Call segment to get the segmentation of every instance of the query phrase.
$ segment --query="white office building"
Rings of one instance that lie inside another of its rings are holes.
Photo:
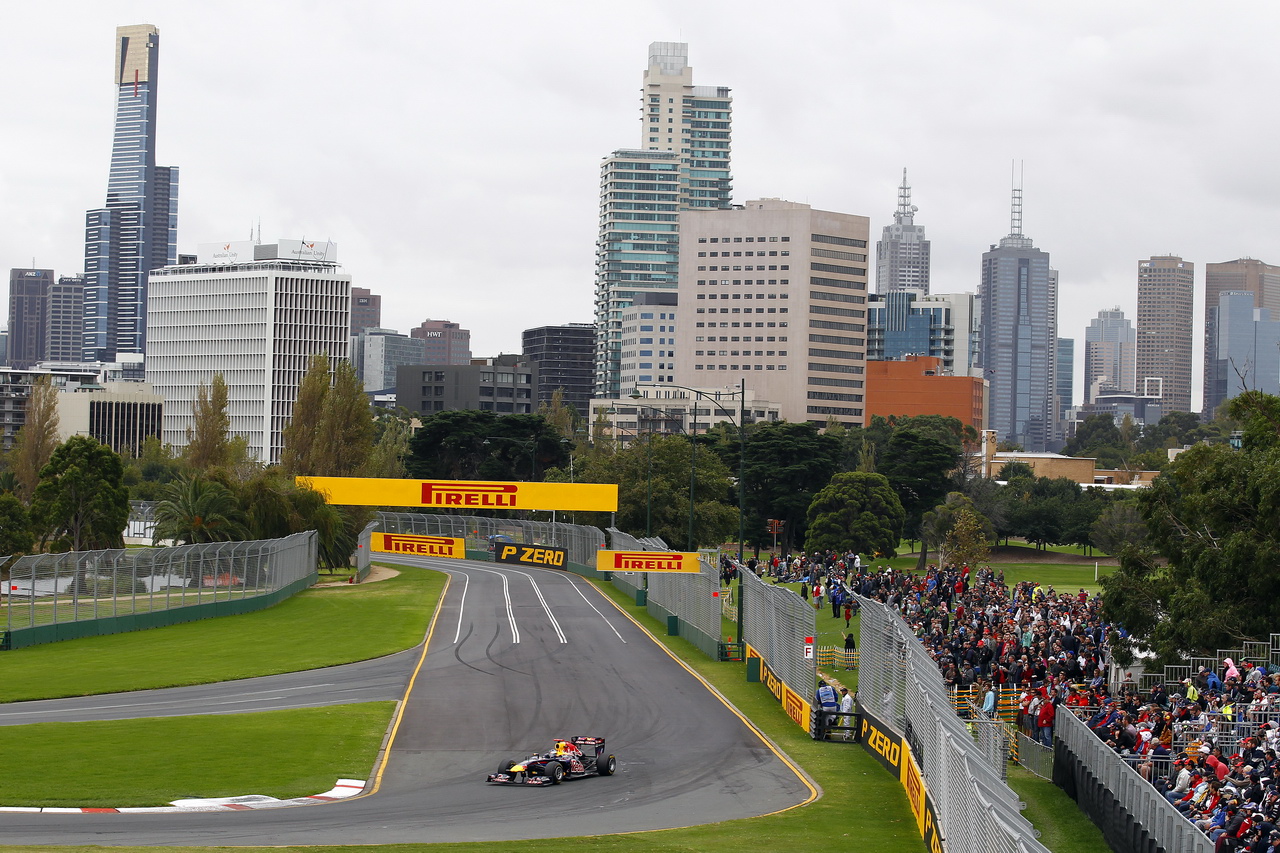
[[[251,454],[265,463],[280,461],[283,428],[290,422],[298,388],[312,355],[324,354],[335,360],[348,358],[350,319],[351,279],[337,266],[335,245],[281,239],[277,244],[229,243],[201,245],[196,263],[151,271],[147,303],[147,380],[165,400],[161,440],[178,448],[186,445],[198,388],[221,372],[228,387],[228,410],[231,434],[247,438]]]

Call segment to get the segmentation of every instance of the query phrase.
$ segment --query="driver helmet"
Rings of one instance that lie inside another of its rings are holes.
[[[575,751],[573,745],[563,740],[558,740],[555,745],[555,752],[557,756],[571,755]]]

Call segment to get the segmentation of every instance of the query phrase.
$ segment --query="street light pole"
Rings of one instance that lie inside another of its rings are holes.
[[[743,587],[741,575],[745,565],[745,377],[740,376],[738,417],[735,424],[732,414],[719,403],[718,392],[716,397],[694,388],[666,383],[645,386],[677,388],[695,395],[692,402],[693,420],[690,432],[691,444],[691,461],[689,551],[695,550],[694,533],[694,507],[696,471],[696,423],[698,398],[705,398],[716,405],[737,429],[739,440],[739,475],[738,479],[739,515],[739,543],[738,556],[739,570],[737,640],[742,642],[743,609]],[[634,399],[642,398],[638,385],[630,396]]]

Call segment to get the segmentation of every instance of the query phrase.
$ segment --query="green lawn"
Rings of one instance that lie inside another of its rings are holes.
[[[1009,769],[1009,784],[1027,804],[1024,814],[1041,833],[1040,842],[1054,853],[1109,853],[1110,849],[1101,832],[1067,795],[1053,783],[1015,766]]]
[[[0,727],[0,754],[5,755],[5,772],[0,775],[0,802],[8,806],[106,807],[161,806],[180,798],[260,794],[283,799],[327,792],[338,778],[368,779],[396,702],[375,702],[318,708],[233,715],[198,716]]]
[[[446,579],[442,573],[411,569],[394,578],[375,583],[308,590],[269,609],[243,615],[211,619],[144,631],[79,639],[0,652],[0,702],[84,695],[207,683],[317,668],[378,657],[420,644]]]

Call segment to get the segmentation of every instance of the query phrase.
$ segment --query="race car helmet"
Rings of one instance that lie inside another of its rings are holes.
[[[557,741],[555,745],[555,752],[557,756],[571,755],[574,751],[572,745],[565,741]]]

